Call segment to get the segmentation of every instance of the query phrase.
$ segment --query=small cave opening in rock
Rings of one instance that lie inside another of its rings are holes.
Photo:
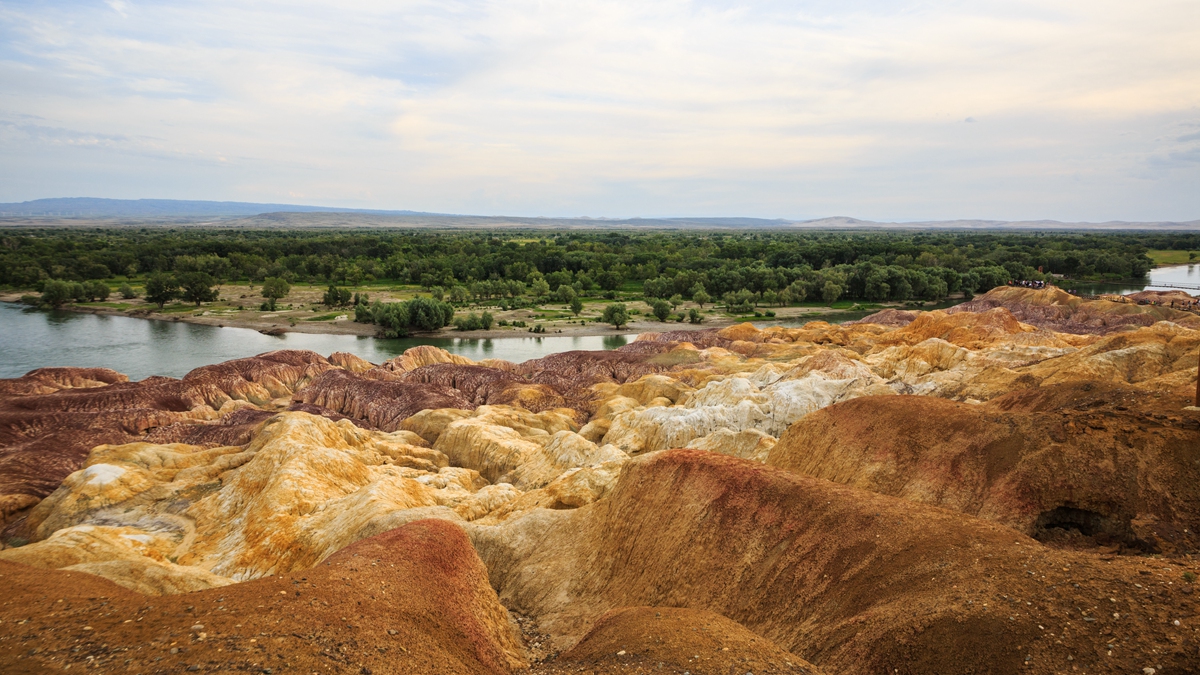
[[[1117,515],[1105,515],[1095,511],[1064,505],[1041,513],[1035,524],[1033,537],[1042,543],[1059,548],[1072,549],[1107,548],[1127,549],[1132,551],[1152,553],[1156,550],[1153,544],[1140,539],[1134,533],[1130,518]]]

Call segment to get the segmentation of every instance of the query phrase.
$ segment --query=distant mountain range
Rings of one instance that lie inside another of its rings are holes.
[[[171,219],[175,220],[220,219],[230,226],[277,228],[300,227],[442,228],[615,229],[902,229],[1141,230],[1200,230],[1200,220],[1140,222],[1112,221],[1100,223],[1064,222],[1050,220],[1012,221],[969,219],[896,223],[862,220],[846,217],[830,217],[808,220],[798,220],[727,217],[632,218],[621,219],[591,218],[480,216],[432,213],[404,210],[372,210],[285,204],[153,199],[126,200],[93,198],[52,198],[16,203],[0,203],[0,224],[5,218],[55,220],[60,224],[69,224],[76,219]]]
[[[299,205],[216,201],[157,199],[128,200],[96,198],[48,198],[16,203],[0,203],[0,216],[50,217],[71,218],[122,217],[150,218],[159,217],[169,218],[206,217],[242,217],[277,212],[304,213],[328,212],[385,215],[418,215],[422,212],[399,210],[368,210]]]

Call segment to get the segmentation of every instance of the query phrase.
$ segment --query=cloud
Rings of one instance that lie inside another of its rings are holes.
[[[1161,138],[1182,141],[1200,103],[1200,26],[1186,1],[1153,0],[1134,6],[1113,0],[944,3],[691,1],[574,3],[548,1],[254,2],[115,2],[0,5],[0,119],[20,126],[36,115],[41,126],[106,142],[72,144],[42,132],[0,133],[0,170],[20,178],[0,185],[0,200],[105,192],[94,196],[173,197],[279,201],[300,193],[310,202],[335,205],[509,214],[821,216],[831,214],[910,219],[937,217],[1195,218],[1200,197],[1177,186],[1200,178],[1191,162],[1155,160],[1189,151]],[[79,167],[98,164],[118,168],[85,175]]]

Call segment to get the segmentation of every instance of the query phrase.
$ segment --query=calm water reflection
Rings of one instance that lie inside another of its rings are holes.
[[[199,366],[278,349],[309,349],[326,356],[335,351],[349,352],[376,363],[387,360],[416,345],[430,344],[473,359],[498,358],[519,362],[562,351],[615,349],[632,341],[633,336],[621,335],[577,337],[521,337],[490,340],[457,338],[383,340],[367,337],[290,333],[276,337],[266,336],[252,330],[59,311],[34,310],[8,303],[0,303],[0,378],[17,377],[35,368],[50,366],[102,366],[117,370],[136,380],[152,375],[178,377]]]

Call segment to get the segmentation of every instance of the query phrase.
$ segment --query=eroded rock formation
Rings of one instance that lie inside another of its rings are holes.
[[[465,529],[483,561],[437,546],[417,567],[486,570],[505,607],[517,614],[524,642],[473,581],[435,604],[408,606],[429,672],[503,671],[534,658],[536,672],[635,672],[644,667],[706,674],[754,663],[755,672],[921,673],[1181,669],[1200,661],[1190,592],[1200,515],[1200,412],[1188,409],[1200,344],[1195,315],[1159,305],[1083,300],[1057,291],[1001,288],[947,312],[887,311],[850,324],[758,329],[751,325],[649,334],[613,352],[567,352],[528,362],[472,361],[424,346],[377,366],[345,353],[275,352],[199,369],[181,379],[153,378],[133,383],[105,369],[46,369],[0,383],[0,505],[7,520],[0,572],[26,577],[32,595],[67,578],[111,581],[106,598],[129,593],[221,599],[251,592],[286,579],[310,601],[266,620],[363,623],[318,571],[338,568],[343,584],[383,592],[422,592],[405,573],[374,569],[360,547],[404,531],[405,550],[430,537],[461,541]],[[358,645],[334,669],[372,668]],[[191,645],[215,667],[225,662],[193,635]],[[123,641],[111,640],[89,655],[99,664]],[[54,650],[58,662],[82,663],[86,655]],[[439,610],[459,618],[426,623]],[[367,638],[390,650],[389,637]]]

